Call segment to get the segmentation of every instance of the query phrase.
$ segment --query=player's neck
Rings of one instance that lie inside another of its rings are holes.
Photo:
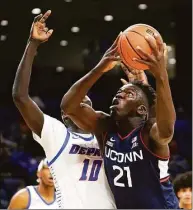
[[[126,135],[136,128],[138,127],[144,122],[141,118],[137,117],[131,117],[133,118],[129,118],[125,120],[120,121],[116,123],[118,128],[118,132],[121,136],[125,136]]]
[[[54,198],[55,191],[54,187],[47,186],[42,183],[40,183],[37,188],[37,189],[41,196],[42,196],[51,200],[55,199]]]
[[[180,201],[179,206],[180,208],[185,209],[192,209],[192,205],[190,204],[185,204],[181,202]]]

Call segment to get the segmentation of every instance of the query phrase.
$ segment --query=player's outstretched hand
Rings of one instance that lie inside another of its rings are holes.
[[[124,80],[126,79],[121,79],[121,81],[123,85],[128,84],[128,82],[132,82],[137,81],[141,82],[145,84],[149,84],[148,83],[147,77],[144,71],[142,71],[126,67],[122,62],[121,65],[121,66],[127,77],[128,81]]]
[[[145,52],[138,46],[137,46],[136,50],[145,57],[142,59],[134,58],[134,60],[143,64],[145,64],[149,66],[149,70],[155,77],[159,77],[163,74],[162,73],[166,71],[167,53],[167,48],[166,44],[161,41],[160,37],[156,34],[155,33],[154,37],[148,36],[146,36],[146,39],[148,43],[152,50],[152,54],[151,55]],[[156,42],[156,45],[153,39],[155,38]]]
[[[116,39],[113,44],[105,53],[100,61],[95,68],[100,68],[101,70],[101,72],[106,72],[112,69],[117,63],[118,62],[120,61],[120,56],[118,54],[118,49],[117,44],[120,37],[121,32]]]
[[[53,29],[51,29],[49,30],[46,26],[46,21],[50,15],[51,14],[51,10],[49,10],[43,15],[41,14],[35,17],[33,22],[32,25],[30,33],[30,39],[33,40],[38,41],[40,43],[46,42],[49,39],[53,32]]]

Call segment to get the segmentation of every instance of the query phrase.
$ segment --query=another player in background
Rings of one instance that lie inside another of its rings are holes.
[[[30,129],[32,130],[34,138],[43,148],[46,154],[48,160],[48,164],[53,177],[56,190],[56,196],[59,208],[77,208],[81,209],[88,208],[113,209],[115,206],[112,194],[107,181],[103,166],[103,161],[100,154],[97,141],[93,134],[81,130],[73,124],[71,120],[67,119],[62,110],[61,112],[62,118],[65,124],[56,119],[44,114],[32,100],[30,97],[28,92],[31,72],[31,69],[36,52],[40,44],[48,40],[53,31],[45,27],[45,22],[51,13],[51,11],[47,11],[44,15],[40,15],[36,17],[32,25],[29,42],[28,43],[22,59],[18,67],[13,87],[13,97],[15,104],[19,110]],[[84,97],[79,104],[82,106],[87,106],[91,107],[92,103],[88,97]],[[85,118],[84,114],[81,118]]]
[[[48,167],[46,158],[45,160],[44,158],[40,163],[38,167],[37,174],[38,180],[37,180],[39,184],[36,186],[28,186],[25,188],[18,191],[12,198],[9,205],[8,209],[58,209],[58,206],[56,200],[55,190],[52,176]]]
[[[105,53],[98,65],[73,85],[63,98],[61,106],[67,116],[68,116],[81,128],[88,132],[94,133],[97,139],[104,157],[105,168],[108,180],[112,191],[114,195],[117,208],[122,208],[131,209],[135,208],[142,209],[163,209],[167,208],[174,209],[178,208],[178,200],[174,192],[173,187],[170,181],[168,172],[169,150],[168,143],[172,140],[176,115],[172,99],[166,67],[165,58],[167,51],[166,47],[161,41],[157,35],[153,37],[149,36],[146,39],[152,50],[152,55],[147,54],[138,46],[136,50],[143,55],[143,59],[139,59],[135,58],[135,61],[145,64],[149,66],[149,70],[155,78],[156,82],[156,94],[152,87],[138,82],[130,83],[121,87],[113,99],[112,105],[110,108],[110,115],[105,113],[96,111],[86,106],[80,106],[80,103],[90,89],[103,74],[113,68],[120,59],[117,50],[118,37],[112,46]],[[154,105],[156,116],[154,119],[150,118],[151,109]],[[155,37],[156,43],[153,41]]]
[[[173,182],[174,188],[174,190],[179,200],[179,207],[182,209],[192,209],[192,171],[177,175]]]

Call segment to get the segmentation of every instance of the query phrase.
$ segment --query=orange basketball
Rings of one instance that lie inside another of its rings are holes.
[[[158,33],[157,34],[161,39],[163,43],[163,40],[160,34],[157,30],[150,26],[145,24],[135,24],[126,29],[121,35],[121,36],[118,42],[118,51],[122,60],[125,65],[131,68],[139,70],[145,70],[149,68],[148,66],[132,60],[134,58],[136,58],[143,59],[143,55],[140,54],[136,49],[137,46],[139,46],[147,53],[152,54],[152,51],[148,43],[144,37],[148,35],[153,37],[154,33]],[[156,42],[155,38],[152,39]]]

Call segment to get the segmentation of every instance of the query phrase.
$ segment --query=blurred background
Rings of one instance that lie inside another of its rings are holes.
[[[54,33],[49,41],[40,46],[34,63],[30,89],[30,94],[44,112],[60,120],[60,102],[63,95],[74,82],[96,65],[105,51],[112,43],[118,34],[129,26],[136,23],[144,23],[155,27],[161,34],[168,47],[169,54],[168,65],[168,71],[173,98],[177,114],[174,137],[170,145],[171,151],[170,173],[172,180],[177,174],[192,170],[192,16],[192,0],[186,0],[182,1],[174,0],[79,0],[35,0],[31,1],[17,0],[2,0],[0,4],[0,187],[0,208],[6,208],[11,196],[20,188],[36,183],[36,169],[38,162],[44,155],[43,149],[33,140],[30,131],[12,102],[11,90],[16,70],[25,48],[34,16],[49,9],[53,12],[47,23],[48,27],[54,29]],[[121,69],[117,67],[99,80],[89,93],[95,109],[107,112],[113,96],[121,84],[120,78],[125,77]],[[155,87],[154,79],[149,76],[149,82]]]

